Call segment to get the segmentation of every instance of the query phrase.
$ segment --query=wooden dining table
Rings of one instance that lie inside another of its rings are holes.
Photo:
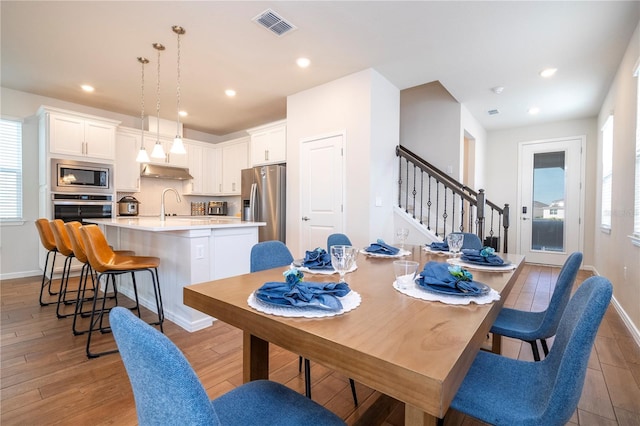
[[[326,366],[405,404],[405,425],[435,425],[438,418],[443,418],[462,381],[476,356],[524,264],[524,257],[519,255],[501,255],[504,259],[516,265],[515,269],[497,272],[469,269],[475,280],[484,283],[500,293],[500,300],[485,304],[454,305],[413,298],[394,289],[393,259],[370,257],[359,253],[356,270],[345,275],[350,288],[361,296],[361,304],[347,313],[323,318],[292,318],[263,313],[249,306],[248,297],[266,282],[283,281],[283,267],[188,286],[184,288],[184,304],[243,330],[243,378],[245,382],[260,379],[269,379],[269,342]],[[418,261],[420,270],[428,260],[446,262],[448,257],[427,252],[422,246],[404,246],[412,253],[402,258]],[[305,273],[304,281],[335,282],[338,276]]]

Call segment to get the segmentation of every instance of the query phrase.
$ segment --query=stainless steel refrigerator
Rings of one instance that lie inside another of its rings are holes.
[[[242,170],[241,181],[242,220],[249,221],[266,222],[266,226],[259,227],[259,241],[278,240],[285,242],[286,206],[286,165],[276,165],[259,166],[249,169]]]

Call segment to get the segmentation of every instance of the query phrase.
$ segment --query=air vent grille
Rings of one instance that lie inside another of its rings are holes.
[[[495,115],[499,114],[499,110],[497,109],[490,109],[492,110],[488,110],[488,114],[491,115]]]
[[[282,36],[291,31],[297,28],[292,24],[284,19],[271,9],[268,9],[263,12],[257,16],[252,19],[255,22],[264,27],[278,36]]]

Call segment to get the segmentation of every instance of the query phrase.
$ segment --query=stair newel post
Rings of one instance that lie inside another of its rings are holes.
[[[504,231],[504,237],[503,252],[506,253],[508,252],[508,239],[509,217],[509,204],[505,204],[503,210],[503,219],[502,219]]]
[[[477,214],[478,224],[477,235],[484,244],[484,231],[485,209],[485,196],[484,189],[479,189],[477,196]]]
[[[402,206],[401,202],[402,186],[402,157],[400,154],[399,146],[397,146],[396,149],[396,156],[397,154],[399,160],[398,169],[398,207],[401,208]]]

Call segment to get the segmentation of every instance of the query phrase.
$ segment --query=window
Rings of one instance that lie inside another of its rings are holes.
[[[610,115],[602,128],[602,179],[601,208],[601,227],[607,230],[611,229],[612,190],[612,175],[613,127],[613,115]]]
[[[22,220],[22,122],[13,120],[0,119],[0,220]]]
[[[634,213],[634,223],[633,236],[637,245],[640,245],[640,83],[639,79],[640,69],[640,59],[639,62],[635,69],[634,75],[637,79],[636,84],[637,89],[636,128],[635,162],[635,190]]]

